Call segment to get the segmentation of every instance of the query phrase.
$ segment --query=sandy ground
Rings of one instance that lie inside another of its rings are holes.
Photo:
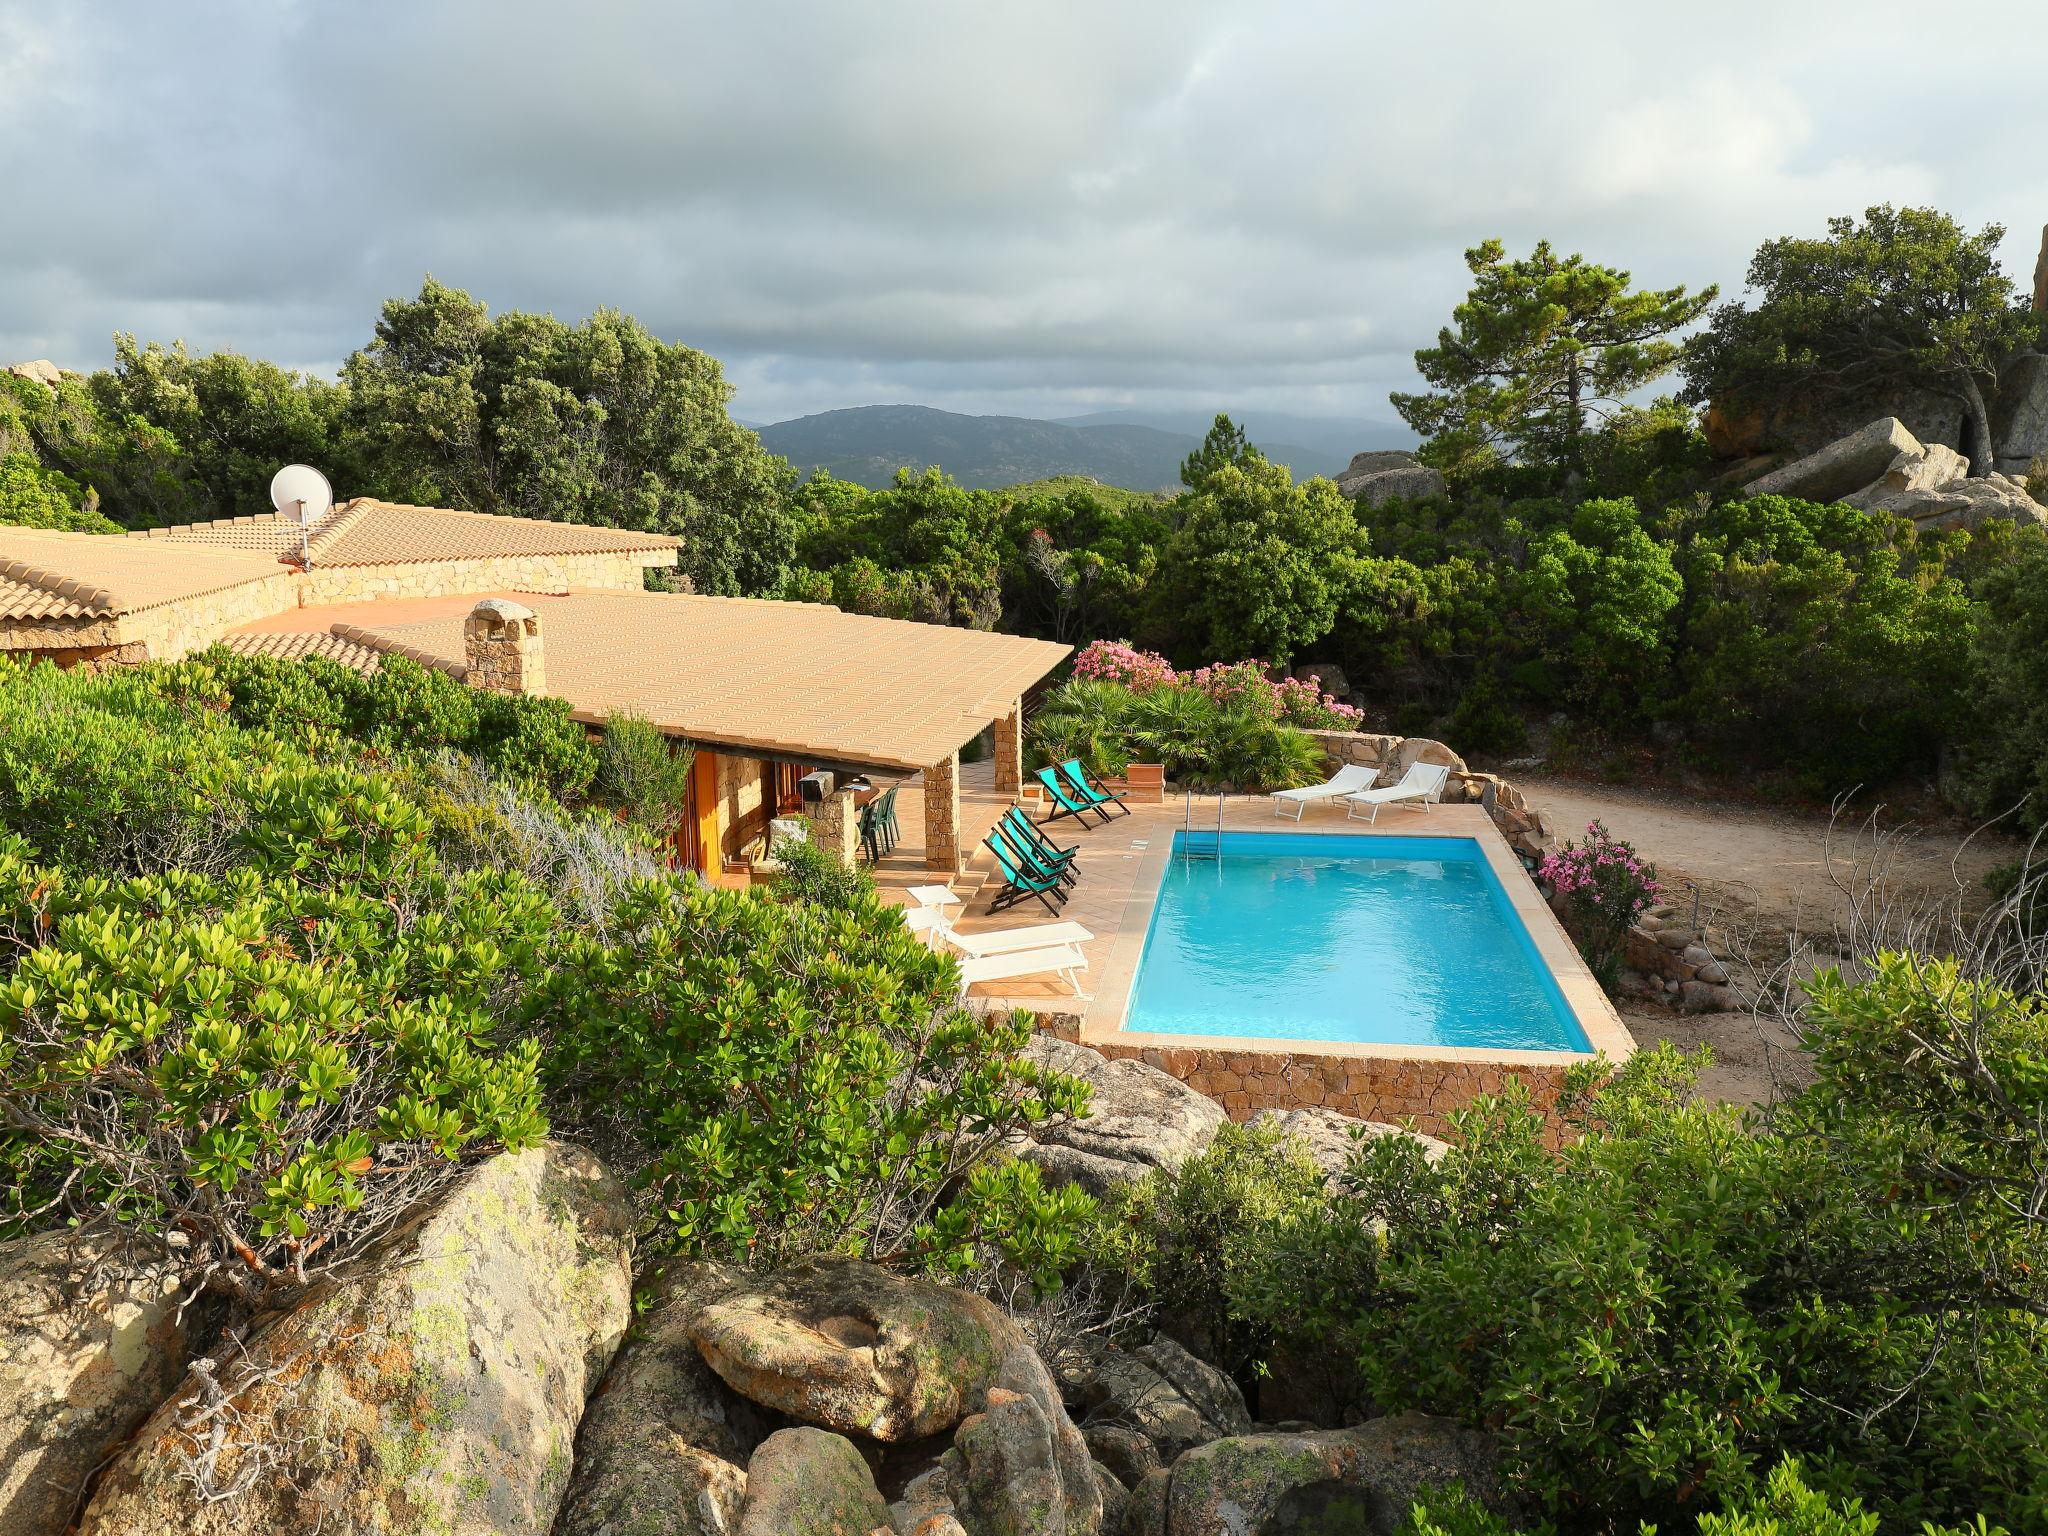
[[[1831,825],[1825,816],[1539,777],[1517,776],[1516,782],[1559,837],[1577,837],[1595,817],[1657,865],[1667,901],[1689,919],[1696,893],[1703,922],[1732,934],[1753,934],[1759,947],[1782,955],[1787,932],[1829,933],[1847,903],[1837,879],[1853,886],[1870,867],[1875,843],[1871,829],[1857,818]],[[1760,1105],[1808,1077],[1796,1040],[1780,1024],[1744,1013],[1689,1016],[1634,1002],[1622,1007],[1623,1018],[1640,1044],[1664,1039],[1686,1048],[1710,1045],[1716,1062],[1701,1081],[1707,1094],[1732,1102]],[[1985,873],[2017,857],[2018,843],[1999,835],[1966,838],[1954,829],[1908,829],[1883,855],[1886,878],[1893,888],[1933,896],[1954,893],[1959,883],[1974,898]],[[1880,828],[1902,825],[1879,811]]]

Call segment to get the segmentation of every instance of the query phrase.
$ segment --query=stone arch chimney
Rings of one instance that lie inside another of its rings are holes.
[[[540,618],[533,610],[509,599],[489,598],[479,602],[465,620],[463,632],[468,684],[476,688],[512,694],[539,694],[546,690]]]

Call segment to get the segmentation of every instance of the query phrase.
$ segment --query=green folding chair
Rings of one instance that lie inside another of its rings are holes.
[[[1036,776],[1052,800],[1055,808],[1045,819],[1043,824],[1048,824],[1064,816],[1074,816],[1083,828],[1089,825],[1082,817],[1092,812],[1106,824],[1110,819],[1109,815],[1090,800],[1076,797],[1075,793],[1065,785],[1051,767],[1036,769]]]
[[[1120,793],[1108,789],[1088,774],[1077,759],[1070,759],[1059,766],[1067,781],[1080,797],[1097,808],[1110,807],[1125,815],[1130,814],[1128,806],[1123,803],[1125,797]]]
[[[1003,813],[998,825],[1008,832],[1019,846],[1031,850],[1042,867],[1062,871],[1071,866],[1079,848],[1061,848],[1044,835],[1030,820],[1020,807],[1012,806]]]
[[[991,912],[999,912],[1026,900],[1036,899],[1056,916],[1066,897],[1066,890],[1059,880],[1033,875],[1021,864],[1011,846],[997,830],[983,841],[994,855],[1005,889],[997,894],[990,906]]]

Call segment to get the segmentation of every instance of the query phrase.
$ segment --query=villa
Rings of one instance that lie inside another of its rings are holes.
[[[646,591],[646,571],[676,566],[679,542],[663,535],[356,499],[306,529],[273,514],[113,536],[0,527],[0,652],[95,668],[176,659],[218,644],[245,654],[324,657],[364,669],[401,655],[482,687],[559,696],[592,728],[621,713],[646,719],[695,755],[679,861],[713,879],[742,878],[748,854],[764,845],[770,819],[806,808],[810,835],[844,859],[854,856],[854,799],[880,781],[922,776],[922,867],[952,878],[972,844],[960,828],[959,751],[992,727],[1000,784],[1014,793],[1020,784],[1022,697],[1068,655],[1066,645],[861,616],[818,605]],[[803,806],[798,782],[809,773],[818,798]]]

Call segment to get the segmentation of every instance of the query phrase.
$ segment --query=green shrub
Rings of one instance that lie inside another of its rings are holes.
[[[803,1250],[839,1250],[955,1271],[975,1263],[985,1242],[1048,1284],[1075,1259],[1075,1236],[1090,1204],[1077,1190],[1045,1191],[1032,1164],[997,1164],[991,1156],[1011,1134],[1085,1108],[1086,1087],[1021,1059],[1030,1023],[954,1008],[955,967],[904,928],[898,912],[868,895],[837,909],[673,879],[637,885],[614,915],[615,941],[567,935],[530,1015],[547,1040],[545,1060],[560,1113],[637,1165],[661,1219],[661,1241],[673,1251],[769,1264]]]
[[[58,1211],[109,1214],[147,1235],[182,1234],[176,1254],[191,1281],[260,1306],[349,1262],[468,1156],[527,1145],[543,1135],[536,1043],[498,1044],[493,1004],[528,974],[550,911],[528,892],[484,879],[414,893],[416,917],[402,922],[388,893],[304,884],[297,875],[390,873],[399,861],[366,845],[354,817],[330,825],[310,796],[282,812],[305,832],[298,859],[278,840],[270,858],[290,871],[279,883],[248,871],[219,882],[176,872],[121,881],[73,877],[0,854],[0,926],[34,938],[0,988],[0,1158],[29,1190],[58,1190]]]
[[[1078,677],[1049,692],[1027,727],[1027,744],[1036,763],[1055,763],[1077,758],[1096,775],[1120,775],[1132,761],[1158,761],[1173,780],[1194,787],[1252,792],[1313,782],[1322,777],[1322,755],[1305,732],[1284,724],[1256,699],[1220,703],[1211,693],[1190,684],[1166,683],[1135,691],[1112,682]]]
[[[2048,1360],[2042,1224],[2024,1203],[2039,1164],[2042,1024],[2037,1004],[1893,957],[1859,987],[1821,977],[1811,1017],[1821,1081],[1765,1125],[1690,1100],[1691,1063],[1664,1049],[1640,1053],[1594,1096],[1566,1104],[1580,1138],[1553,1156],[1519,1086],[1454,1115],[1456,1147],[1435,1167],[1394,1139],[1367,1144],[1347,1177],[1366,1219],[1385,1222],[1387,1247],[1376,1292],[1359,1300],[1360,1368],[1381,1405],[1450,1414],[1498,1432],[1513,1485],[1544,1515],[1573,1530],[1675,1520],[1744,1498],[1785,1452],[1802,1456],[1808,1481],[1831,1497],[1860,1496],[1887,1521],[1965,1520],[1977,1511],[2022,1528],[2048,1501]],[[1957,1058],[1974,1029],[1981,1055]]]
[[[1285,1344],[1292,1369],[1312,1372],[1336,1409],[1343,1397],[1355,1396],[1356,1302],[1372,1288],[1377,1243],[1352,1211],[1330,1203],[1323,1173],[1302,1144],[1274,1128],[1224,1125],[1208,1150],[1184,1164],[1177,1173],[1157,1172],[1106,1201],[1090,1241],[1094,1264],[1134,1284],[1155,1307],[1163,1326],[1194,1344],[1236,1378],[1254,1408],[1274,1349]]]
[[[694,752],[685,745],[679,748],[650,722],[627,714],[609,717],[596,745],[597,770],[592,785],[593,797],[616,809],[625,821],[658,840],[670,837],[681,825],[688,806]]]
[[[857,865],[842,862],[808,841],[788,839],[777,844],[774,855],[782,867],[774,885],[777,894],[787,900],[806,903],[829,910],[856,911],[869,904],[877,888],[871,874]]]

